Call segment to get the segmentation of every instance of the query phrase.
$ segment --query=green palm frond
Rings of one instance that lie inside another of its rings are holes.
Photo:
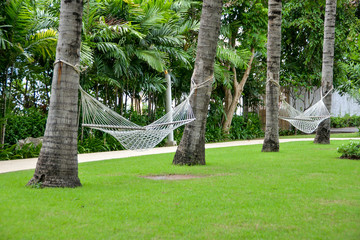
[[[216,81],[216,83],[219,83],[224,86],[228,88],[232,88],[232,85],[233,73],[225,68],[225,67],[216,62],[215,61],[214,68],[214,74]]]
[[[37,32],[36,34],[29,36],[29,40],[25,42],[24,47],[24,51],[30,55],[35,56],[39,56],[45,59],[47,57],[51,57],[55,56],[57,39],[56,37],[57,33],[54,29],[46,29],[48,30]]]
[[[160,24],[165,22],[165,19],[162,14],[160,9],[156,7],[152,7],[154,8],[149,8],[145,13],[145,15],[139,15],[137,19],[136,19],[139,23],[142,28],[147,29],[148,29],[154,26],[155,25]]]
[[[174,1],[171,7],[172,10],[181,14],[187,14],[189,9],[192,7],[199,7],[201,6],[201,2],[197,1],[189,0],[177,0],[175,1]]]
[[[150,93],[148,92],[157,93],[155,92],[159,93],[164,92],[166,89],[166,82],[164,78],[162,77],[152,75],[148,74],[144,74],[138,81],[140,81],[140,86],[145,93]]]
[[[92,39],[97,42],[109,42],[115,39],[120,38],[127,34],[129,32],[133,33],[133,27],[129,24],[128,23],[109,25],[107,24],[105,19],[102,15],[100,18],[99,16],[99,20],[96,25],[90,30],[93,32],[91,38]]]
[[[119,53],[120,56],[123,53],[120,53],[121,49],[118,44],[117,44],[113,42],[99,42],[97,43],[96,44],[96,48],[103,53],[109,53],[111,52],[112,54]]]
[[[192,57],[185,51],[181,48],[177,48],[164,46],[159,46],[156,48],[162,52],[167,53],[169,57],[169,61],[180,62],[182,66],[183,66],[188,69],[192,68],[191,63],[191,59]]]
[[[138,39],[142,39],[146,37],[146,34],[139,32],[141,31],[136,30],[137,26],[135,25],[131,25],[131,27],[129,27],[129,33],[131,33],[131,35],[132,35],[138,38]]]
[[[234,66],[240,68],[244,68],[247,66],[247,62],[250,58],[251,54],[250,51],[249,51],[245,49],[241,50],[237,50],[223,47],[224,46],[218,46],[217,51],[217,58],[218,58],[223,62],[228,62],[232,64]]]
[[[184,38],[183,36],[178,34],[176,30],[177,30],[176,26],[175,26],[168,24],[163,24],[158,27],[159,28],[153,29],[151,30],[148,36],[148,39],[153,42],[161,45],[174,46],[181,46],[185,43]]]
[[[81,45],[80,57],[80,61],[81,65],[85,65],[91,67],[93,65],[94,59],[94,53],[93,49],[89,46],[87,42],[82,42]]]
[[[163,53],[159,51],[153,50],[136,50],[135,53],[138,58],[146,62],[151,67],[155,70],[159,72],[162,72],[165,68],[165,64],[166,54]]]
[[[4,26],[0,26],[0,49],[5,50],[13,45],[10,41],[7,40],[6,35],[6,31],[1,28],[7,28],[12,26],[8,25],[2,25]]]
[[[26,2],[22,0],[11,0],[13,1],[8,1],[5,6],[5,24],[10,25],[12,25],[12,42],[20,42],[24,40],[24,36],[25,36],[29,33],[29,29],[31,24],[31,18],[29,15],[29,11],[26,7]]]
[[[11,22],[15,22],[18,16],[18,14],[23,6],[23,1],[21,0],[14,0],[10,1],[7,1],[5,4],[5,10],[4,10],[6,22],[10,23]]]
[[[114,62],[113,64],[114,74],[115,77],[120,78],[121,76],[125,76],[128,75],[129,61],[125,58],[117,58]]]
[[[181,26],[179,27],[178,32],[180,34],[184,34],[190,31],[198,31],[200,26],[200,22],[199,21],[195,21],[189,20],[184,22],[183,22]]]
[[[53,29],[57,29],[59,25],[59,17],[52,14],[44,9],[36,9],[29,11],[29,17],[28,21],[31,21],[32,25],[31,28],[33,33],[34,32],[40,31],[44,29],[48,29],[52,28]]]
[[[101,81],[99,82],[105,83],[109,84],[108,85],[120,88],[122,87],[120,82],[116,79],[103,75],[99,75],[98,78]]]

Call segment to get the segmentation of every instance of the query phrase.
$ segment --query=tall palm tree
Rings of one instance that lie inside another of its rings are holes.
[[[262,149],[263,152],[279,152],[278,114],[279,110],[278,104],[279,100],[279,87],[280,89],[279,80],[280,69],[281,47],[281,22],[282,0],[269,0],[268,5],[269,5],[268,12],[268,33],[267,56],[267,73],[266,96],[266,122],[265,137]]]
[[[78,108],[78,95],[79,73],[76,68],[80,61],[80,53],[82,20],[83,0],[73,1],[62,0],[60,12],[59,35],[56,53],[56,61],[52,83],[52,90],[49,113],[47,121],[43,144],[37,164],[33,178],[28,183],[29,185],[34,184],[40,184],[44,187],[77,187],[81,185],[78,175],[77,146]]]
[[[1,97],[0,128],[1,144],[4,144],[7,114],[10,110],[8,107],[10,102],[9,93],[15,76],[19,69],[24,71],[30,69],[32,65],[37,64],[36,60],[41,58],[44,59],[55,55],[54,51],[56,43],[56,31],[52,28],[54,23],[47,18],[45,13],[40,11],[43,6],[39,3],[34,6],[33,1],[25,0],[11,0],[3,3],[2,14],[0,18],[0,79]]]
[[[173,164],[182,165],[205,165],[205,132],[208,109],[212,87],[211,82],[214,72],[214,63],[221,22],[222,0],[204,0],[202,10],[198,40],[197,50],[194,71],[192,76],[192,80],[197,85],[208,81],[204,87],[197,89],[190,99],[190,102],[193,108],[196,120],[186,126],[180,143],[173,160]]]
[[[324,99],[324,103],[329,110],[331,110],[331,104],[332,94],[327,92],[332,91],[333,81],[334,50],[335,40],[335,30],[336,10],[337,0],[326,0],[325,16],[324,27],[323,55],[322,66],[322,91],[323,95],[328,94]],[[330,119],[327,119],[320,124],[317,130],[315,138],[313,143],[326,144],[330,144]]]

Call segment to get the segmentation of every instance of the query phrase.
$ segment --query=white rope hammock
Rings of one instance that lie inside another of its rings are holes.
[[[318,127],[320,123],[326,119],[330,118],[330,113],[322,100],[328,95],[332,89],[316,103],[305,111],[301,112],[297,110],[287,103],[284,98],[281,100],[281,104],[279,110],[279,118],[289,122],[291,124],[296,128],[303,132],[307,133],[311,133],[315,131]]]
[[[153,148],[165,138],[170,132],[179,127],[195,120],[195,117],[189,101],[194,90],[204,86],[211,80],[213,80],[213,75],[209,79],[198,85],[193,82],[192,90],[187,98],[170,112],[154,122],[146,126],[140,126],[128,120],[106,106],[87,93],[79,86],[79,89],[81,93],[81,99],[83,118],[82,126],[87,127],[105,132],[116,138],[126,149],[133,150],[140,150]]]

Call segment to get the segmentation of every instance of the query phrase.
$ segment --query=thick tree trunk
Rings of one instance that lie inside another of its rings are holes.
[[[280,68],[281,46],[281,22],[282,0],[269,0],[268,5],[269,5],[268,16],[268,34],[267,57],[267,73],[266,96],[266,122],[265,137],[262,149],[263,152],[279,152],[278,114],[279,110],[278,104],[279,100],[279,74]]]
[[[234,78],[233,83],[234,90],[234,94],[233,96],[230,89],[226,89],[225,92],[225,109],[226,119],[224,119],[222,126],[223,132],[228,134],[229,132],[233,117],[237,107],[237,105],[244,89],[244,87],[249,76],[251,71],[252,65],[253,60],[255,55],[255,51],[253,47],[251,50],[252,55],[248,63],[248,66],[240,82],[237,81],[236,73],[236,69],[233,67]]]
[[[205,132],[208,108],[212,86],[210,81],[207,85],[196,90],[190,99],[190,103],[193,108],[196,120],[186,126],[180,143],[173,160],[173,164],[184,165],[205,165]],[[199,33],[195,66],[192,79],[197,85],[211,79],[214,72],[214,63],[221,21],[222,1],[220,0],[204,0],[203,5]]]
[[[331,91],[333,84],[333,69],[334,55],[335,33],[336,7],[337,0],[326,0],[325,18],[324,25],[324,32],[323,51],[322,74],[322,92],[324,97],[328,93],[328,95],[324,98],[324,102],[329,111],[331,110],[331,105],[332,95],[333,94],[327,92]],[[317,130],[315,138],[313,143],[326,144],[330,144],[330,119],[327,119],[320,124]]]
[[[74,66],[79,63],[80,52],[83,0],[61,0],[59,35],[57,47],[56,57],[59,62],[55,65],[52,83],[52,90],[49,113],[47,122],[43,144],[37,164],[33,178],[29,181],[28,185],[39,184],[44,187],[77,187],[81,185],[78,175],[77,146],[77,131],[78,124],[77,120],[78,106],[78,93],[79,75],[69,63]],[[61,62],[66,61],[67,63]]]

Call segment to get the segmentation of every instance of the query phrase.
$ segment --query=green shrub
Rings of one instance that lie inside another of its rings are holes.
[[[259,117],[257,114],[249,113],[247,118],[242,117],[244,116],[239,116],[235,115],[232,120],[232,123],[230,129],[229,134],[226,134],[222,131],[221,120],[219,117],[209,116],[208,119],[206,128],[205,139],[206,142],[218,142],[228,140],[244,140],[257,138],[265,136],[263,131],[262,131]]]
[[[260,119],[258,115],[253,113],[249,113],[247,118],[242,117],[244,116],[234,116],[231,126],[230,131],[230,139],[235,140],[244,140],[257,138],[262,137],[264,136],[264,132],[262,131],[261,126]]]
[[[352,127],[359,127],[360,125],[360,116],[356,116],[356,115],[351,116],[348,114],[342,117],[331,117],[331,127],[334,128]]]
[[[29,108],[10,115],[7,120],[5,143],[12,145],[17,143],[19,139],[24,139],[28,137],[32,137],[36,138],[39,137],[44,136],[45,129],[47,116],[39,110],[35,108]]]
[[[83,140],[79,140],[78,143],[78,153],[86,153],[97,152],[112,151],[121,150],[125,149],[122,146],[115,138],[108,134],[104,133],[100,131],[92,131],[95,133],[86,133],[88,134]]]
[[[343,144],[337,148],[337,151],[342,154],[341,157],[342,158],[356,159],[360,159],[360,141],[350,141],[349,143],[345,144]]]
[[[9,145],[5,145],[1,146],[3,147],[0,151],[0,160],[22,159],[27,158],[31,158],[38,157],[39,155],[42,144],[37,144],[39,145],[35,146],[31,143],[27,143],[29,144],[25,144],[20,148],[18,144]]]
[[[296,130],[293,128],[291,129],[279,129],[279,136],[288,136],[295,135]]]

